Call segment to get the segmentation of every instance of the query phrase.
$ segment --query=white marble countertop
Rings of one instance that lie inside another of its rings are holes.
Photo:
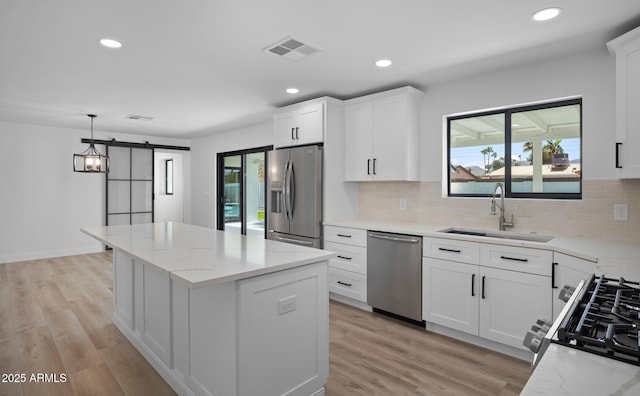
[[[624,276],[631,280],[640,280],[640,243],[634,244],[611,242],[604,242],[582,237],[555,237],[548,242],[539,242],[468,235],[442,233],[437,231],[451,228],[451,225],[380,221],[354,220],[324,222],[324,226],[335,226],[409,234],[433,237],[463,240],[542,249],[566,254],[596,263],[596,271],[612,277]],[[496,230],[485,230],[493,232],[500,232]]]
[[[119,226],[85,227],[81,231],[109,246],[123,251],[137,259],[169,273],[171,277],[184,283],[190,287],[198,287],[238,280],[326,260],[334,256],[332,252],[269,240],[263,238],[249,237],[182,223],[168,222]]]
[[[592,395],[640,395],[640,366],[638,366],[552,343],[544,354],[522,391],[521,396],[547,395],[573,395],[577,396]]]

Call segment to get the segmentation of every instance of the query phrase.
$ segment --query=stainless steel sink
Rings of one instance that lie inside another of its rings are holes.
[[[553,239],[553,236],[529,233],[521,233],[502,231],[495,231],[471,229],[453,227],[437,231],[442,233],[464,235],[495,238],[516,240],[536,242],[546,243]]]

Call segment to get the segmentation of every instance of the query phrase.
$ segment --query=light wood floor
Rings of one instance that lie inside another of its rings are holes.
[[[0,373],[5,381],[12,374],[25,374],[27,383],[0,383],[0,395],[174,395],[173,391],[112,324],[112,278],[110,253],[92,254],[0,265]],[[460,342],[375,314],[362,311],[333,301],[330,307],[330,374],[326,389],[327,396],[379,395],[518,395],[528,378],[529,367],[528,363]],[[58,379],[58,383],[30,381],[45,373],[49,381]]]

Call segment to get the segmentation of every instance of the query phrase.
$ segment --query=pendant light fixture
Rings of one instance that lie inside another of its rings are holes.
[[[86,114],[91,120],[91,137],[90,144],[87,150],[79,154],[74,154],[73,159],[73,168],[74,172],[97,173],[107,173],[109,170],[109,158],[98,151],[97,150],[94,145],[93,134],[93,121],[97,116],[93,114]]]

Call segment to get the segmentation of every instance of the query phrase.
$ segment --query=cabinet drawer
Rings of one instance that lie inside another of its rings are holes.
[[[424,237],[423,240],[423,256],[471,264],[479,264],[479,243],[451,239],[433,238]]]
[[[325,241],[329,242],[333,242],[352,245],[366,247],[367,234],[366,230],[352,228],[342,227],[329,226],[325,226],[324,230],[325,232]]]
[[[335,252],[339,255],[329,260],[329,266],[332,267],[361,274],[366,276],[367,264],[367,250],[365,247],[349,245],[332,242],[325,242],[324,247],[327,250]]]
[[[367,299],[367,279],[365,275],[359,274],[330,267],[328,271],[329,285],[329,291],[338,294],[366,303]]]
[[[547,276],[551,276],[553,255],[551,251],[518,247],[510,246],[486,244],[482,244],[480,251],[481,266],[484,266]]]

